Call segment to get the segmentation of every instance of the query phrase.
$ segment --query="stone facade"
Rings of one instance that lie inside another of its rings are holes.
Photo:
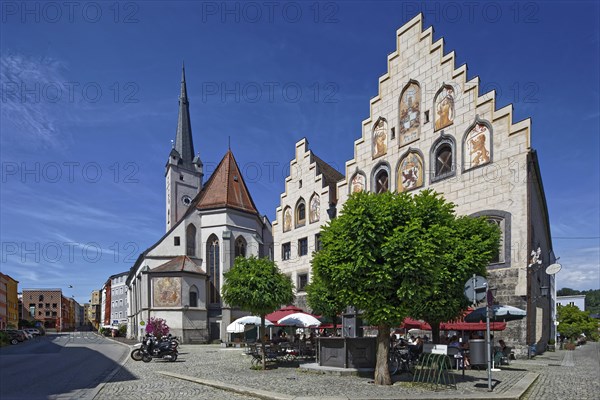
[[[489,267],[489,283],[496,288],[497,303],[513,305],[528,310],[528,320],[510,323],[503,335],[508,345],[523,353],[527,344],[538,343],[541,351],[550,337],[553,311],[549,299],[540,296],[541,288],[554,285],[553,277],[546,274],[543,269],[555,261],[552,251],[547,212],[536,155],[530,144],[530,119],[513,123],[511,105],[496,110],[495,92],[479,95],[479,78],[467,79],[467,65],[456,68],[454,52],[445,53],[443,39],[433,42],[433,27],[423,30],[422,15],[418,15],[397,31],[397,50],[388,56],[388,72],[379,78],[379,94],[370,100],[370,115],[362,124],[362,136],[355,141],[353,158],[345,163],[345,179],[337,183],[338,211],[351,193],[361,190],[374,191],[417,191],[429,188],[443,194],[446,199],[456,204],[456,213],[463,215],[485,215],[503,231],[500,253]],[[288,176],[280,207],[277,211],[277,224],[281,223],[281,210],[288,206],[293,207],[299,196],[308,196],[311,188],[299,189],[295,182],[314,180],[312,171],[303,167],[301,176]],[[316,223],[313,229],[285,233],[274,224],[275,239],[278,245],[306,236],[313,237],[321,225]],[[295,264],[292,260],[280,262],[282,269],[293,276],[310,271],[310,254]],[[530,253],[539,248],[542,262],[531,266]],[[301,162],[298,151],[301,141],[296,146],[296,158],[292,164]],[[282,252],[279,247],[275,252],[276,256]]]
[[[310,263],[312,252],[318,250],[321,226],[327,223],[335,214],[337,199],[336,183],[345,177],[320,159],[308,149],[308,142],[305,138],[296,143],[295,152],[295,157],[290,163],[291,174],[285,179],[285,191],[281,196],[281,204],[276,211],[276,219],[273,223],[273,234],[278,239],[274,259],[281,270],[291,278],[296,287],[296,305],[306,308],[306,304],[304,287],[310,280]]]

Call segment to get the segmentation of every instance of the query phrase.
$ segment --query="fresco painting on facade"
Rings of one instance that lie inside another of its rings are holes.
[[[376,123],[373,130],[373,158],[377,158],[387,154],[387,121],[381,117]]]
[[[464,168],[467,169],[490,163],[490,153],[491,133],[486,124],[477,122],[467,134],[465,141],[465,157],[468,157],[468,161],[465,163]]]
[[[154,299],[153,297],[155,307],[177,307],[181,306],[181,278],[177,277],[159,277],[153,279]]]
[[[420,118],[420,108],[421,94],[420,87],[414,82],[410,82],[404,90],[400,98],[399,113],[399,146],[403,146],[415,141],[419,138]]]
[[[423,186],[423,162],[419,154],[414,152],[410,152],[400,161],[398,169],[398,182],[397,184],[398,192],[402,192],[412,190]]]
[[[435,130],[442,129],[452,124],[454,120],[455,113],[454,104],[454,89],[449,85],[444,85],[438,94],[435,101],[435,108],[436,112],[435,123]]]
[[[361,173],[357,172],[352,179],[351,186],[352,193],[354,193],[361,192],[365,190],[365,177]]]
[[[292,222],[291,208],[287,207],[284,211],[283,226],[283,231],[286,232],[291,230]]]
[[[320,217],[320,199],[319,195],[315,194],[311,198],[310,202],[310,206],[309,219],[310,223],[313,223],[319,221]]]

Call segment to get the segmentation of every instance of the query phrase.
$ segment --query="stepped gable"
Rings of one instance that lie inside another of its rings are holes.
[[[195,207],[199,210],[221,208],[226,207],[236,209],[254,214],[258,214],[257,209],[251,197],[232,152],[229,149],[200,193]]]
[[[206,272],[197,264],[187,256],[178,256],[164,264],[152,269],[152,272],[183,272],[202,273]]]
[[[477,76],[467,81],[467,65],[464,64],[457,68],[455,66],[455,52],[444,53],[444,39],[441,38],[434,42],[433,39],[433,26],[423,30],[423,14],[419,13],[415,17],[398,29],[396,33],[397,39],[397,50],[388,55],[388,72],[379,77],[379,94],[370,100],[371,112],[369,117],[362,122],[363,126],[370,126],[377,117],[373,113],[373,105],[382,100],[382,84],[391,78],[393,72],[392,63],[405,51],[409,51],[410,47],[415,45],[414,40],[419,42],[423,41],[427,42],[428,52],[439,57],[439,65],[443,65],[449,63],[452,67],[451,79],[463,88],[463,93],[473,90],[478,94],[480,81],[479,77]],[[513,123],[512,113],[513,107],[511,103],[500,109],[496,109],[496,91],[492,90],[484,94],[475,96],[475,104],[476,109],[489,102],[492,104],[492,115],[491,122],[507,116],[509,117],[509,135],[524,131],[527,133],[527,146],[530,147],[530,139],[529,134],[531,126],[531,119],[527,118],[517,122]],[[416,24],[420,33],[417,37],[410,37],[410,31]]]

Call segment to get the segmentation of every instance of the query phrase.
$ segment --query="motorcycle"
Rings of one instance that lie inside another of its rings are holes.
[[[150,362],[154,358],[160,358],[172,362],[176,361],[178,354],[177,348],[179,343],[171,337],[164,337],[159,340],[152,335],[147,335],[141,343],[136,344],[130,354],[131,358],[136,361]]]

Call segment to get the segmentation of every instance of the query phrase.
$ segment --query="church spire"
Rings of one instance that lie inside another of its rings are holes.
[[[178,121],[175,144],[175,149],[179,154],[182,166],[193,169],[194,151],[190,118],[189,113],[189,100],[188,102],[185,74],[185,67],[182,63],[182,68],[181,89],[179,101],[179,110]]]

